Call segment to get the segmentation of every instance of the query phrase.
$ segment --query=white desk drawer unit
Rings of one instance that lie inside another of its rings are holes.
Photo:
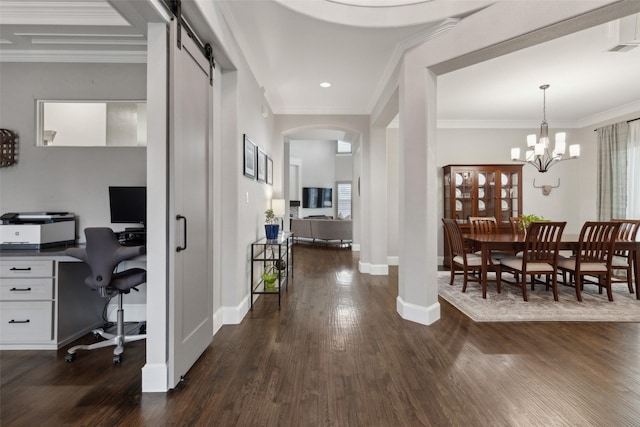
[[[44,277],[53,277],[54,273],[53,270],[53,261],[49,260],[0,260],[0,278],[21,278]]]
[[[65,247],[46,251],[17,250],[0,252],[0,321],[0,350],[56,350],[84,335],[92,329],[102,325],[102,311],[106,301],[83,283],[88,270],[85,264],[75,259],[64,256]]]
[[[0,301],[40,300],[52,300],[54,297],[54,291],[53,278],[40,278],[26,279],[2,278],[0,281]]]
[[[18,301],[16,302],[0,302],[0,336],[2,341],[18,343],[22,342],[26,343],[48,341],[52,340],[53,328],[53,301],[38,301],[28,302]]]
[[[55,303],[54,282],[54,262],[50,260],[0,260],[0,342],[5,343],[50,343],[54,333],[53,323]]]

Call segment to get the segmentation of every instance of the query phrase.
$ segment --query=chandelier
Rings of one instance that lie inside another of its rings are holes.
[[[552,165],[563,160],[574,159],[580,157],[580,144],[569,145],[569,157],[564,157],[566,149],[566,132],[559,132],[555,134],[555,147],[551,152],[550,147],[550,143],[548,135],[548,124],[546,118],[546,90],[550,86],[546,84],[539,87],[543,90],[543,120],[540,126],[540,134],[538,139],[535,134],[527,135],[527,150],[525,154],[525,160],[520,160],[520,148],[511,148],[511,160],[527,163],[532,165],[542,173],[547,172]]]

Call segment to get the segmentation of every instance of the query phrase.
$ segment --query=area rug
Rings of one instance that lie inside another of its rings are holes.
[[[498,294],[494,283],[488,283],[487,298],[483,300],[480,284],[472,282],[468,283],[466,292],[462,293],[462,276],[457,275],[452,286],[449,285],[449,272],[439,272],[438,277],[439,295],[474,321],[479,322],[565,321],[594,322],[640,322],[640,303],[635,294],[630,294],[625,283],[614,284],[614,301],[609,303],[605,291],[600,295],[596,285],[587,285],[582,293],[583,301],[577,302],[573,288],[559,284],[559,301],[554,301],[552,291],[546,291],[544,285],[537,285],[533,292],[528,288],[528,302],[523,300],[520,288],[503,282],[500,295]]]

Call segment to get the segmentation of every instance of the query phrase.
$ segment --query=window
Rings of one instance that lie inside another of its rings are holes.
[[[337,143],[337,153],[340,154],[351,154],[352,152],[352,146],[350,142],[342,141],[338,140]]]
[[[597,129],[599,150],[598,155],[598,219],[605,222],[613,218],[635,218],[640,210],[640,200],[637,195],[640,187],[640,176],[636,166],[640,155],[637,151],[640,146],[640,122],[630,120],[608,125]]]
[[[351,202],[352,186],[351,182],[337,182],[336,184],[337,192],[337,217],[343,219],[351,219]]]

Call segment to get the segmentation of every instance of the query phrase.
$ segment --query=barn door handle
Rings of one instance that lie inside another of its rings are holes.
[[[184,246],[178,246],[176,249],[177,253],[187,249],[187,218],[184,216],[180,215],[176,215],[176,220],[183,220],[183,234]]]

